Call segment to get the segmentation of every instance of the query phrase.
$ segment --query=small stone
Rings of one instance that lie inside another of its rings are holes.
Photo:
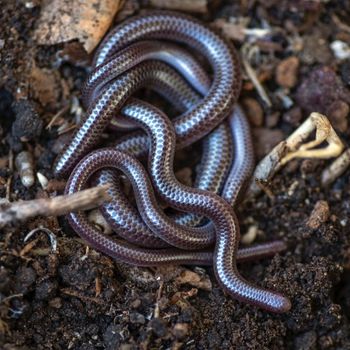
[[[46,191],[50,193],[50,192],[54,192],[56,191],[60,192],[64,190],[66,185],[66,181],[65,180],[51,179],[48,183],[46,187]]]
[[[300,54],[301,61],[307,65],[311,65],[315,63],[324,64],[328,64],[334,59],[327,38],[327,34],[322,31],[323,28],[315,27],[311,34],[303,36],[303,43],[304,47]]]
[[[145,318],[142,314],[135,312],[131,313],[130,312],[129,318],[131,323],[138,324],[144,324],[145,322]]]
[[[30,152],[26,151],[22,151],[16,156],[15,160],[15,164],[20,176],[21,181],[23,185],[27,188],[29,188],[33,185],[35,181],[34,174],[34,168],[33,170],[34,164],[33,156]]]
[[[175,325],[173,331],[174,336],[179,340],[180,340],[184,339],[187,335],[189,331],[189,324],[187,323],[178,323],[176,324]]]
[[[346,132],[348,129],[348,121],[347,117],[349,114],[350,109],[349,104],[341,100],[338,100],[334,102],[329,106],[326,114],[330,120],[333,127],[338,131],[342,132]]]
[[[186,269],[184,269],[181,273],[175,280],[176,283],[181,285],[182,284],[188,284],[197,288],[209,291],[213,290],[212,289],[212,284],[208,275],[205,274],[201,275],[196,273],[196,272]]]
[[[124,328],[120,325],[116,325],[112,322],[107,328],[103,336],[105,348],[110,350],[119,348],[123,339],[122,333]]]
[[[319,200],[315,205],[313,210],[306,224],[309,228],[313,229],[317,229],[318,228],[324,223],[328,220],[330,214],[329,210],[329,206],[327,202],[323,200]]]
[[[140,307],[141,305],[142,304],[140,299],[136,299],[132,301],[130,305],[132,307],[130,308],[136,309]]]
[[[154,318],[149,322],[150,327],[155,335],[161,338],[166,336],[167,332],[167,328],[163,321],[162,320],[158,318]]]
[[[49,306],[56,309],[60,309],[62,306],[62,299],[58,297],[55,298],[49,301]]]
[[[246,233],[241,236],[241,243],[244,245],[248,245],[254,242],[257,236],[258,232],[258,226],[254,225],[250,225]]]
[[[35,283],[36,277],[36,273],[34,269],[30,267],[20,267],[16,272],[16,282],[15,287],[16,293],[21,293],[25,294],[29,291],[31,286]]]
[[[263,124],[264,119],[263,110],[261,106],[255,99],[251,98],[247,98],[243,99],[242,104],[244,110],[250,122],[253,126],[262,126]]]
[[[350,48],[348,44],[347,43],[340,40],[334,40],[330,45],[331,48],[335,57],[340,60],[344,60],[350,58]]]
[[[36,288],[35,293],[35,298],[39,300],[46,300],[52,298],[56,293],[58,286],[58,285],[57,281],[53,281],[47,280],[38,285]]]
[[[307,78],[303,80],[302,84],[299,87],[296,94],[296,99],[300,107],[309,113],[314,112],[318,112],[326,115],[328,109],[332,103],[338,100],[341,100],[350,104],[350,92],[345,87],[341,79],[336,74],[332,68],[325,66],[323,66],[312,71]]]
[[[121,344],[119,349],[122,350],[132,350],[136,348],[131,344]]]
[[[287,88],[292,88],[296,85],[298,78],[299,63],[300,63],[298,58],[294,56],[291,56],[281,61],[278,65],[276,71],[276,82],[281,86]]]
[[[304,350],[311,350],[316,348],[317,342],[317,335],[315,331],[311,331],[307,332],[297,336],[294,341],[294,347],[295,349]]]
[[[293,108],[292,108],[283,114],[283,118],[282,116],[283,121],[284,121],[290,124],[295,127],[299,125],[302,118],[302,112],[300,107],[295,107]]]
[[[37,138],[41,133],[43,125],[43,122],[36,111],[33,104],[27,100],[21,100],[13,104],[13,108],[16,116],[16,119],[12,126],[12,135],[14,138],[19,139],[23,142],[31,141]]]

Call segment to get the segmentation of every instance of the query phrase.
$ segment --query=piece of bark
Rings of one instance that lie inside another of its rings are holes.
[[[0,206],[0,229],[8,225],[14,225],[21,222],[24,222],[30,218],[37,216],[57,216],[67,214],[67,213],[79,210],[86,210],[94,208],[109,200],[109,196],[107,192],[109,185],[105,185],[88,189],[69,195],[64,195],[51,198],[43,198],[34,200],[9,203],[2,203]]]
[[[318,228],[324,223],[327,221],[330,215],[330,211],[329,206],[327,202],[323,200],[319,200],[315,205],[313,210],[306,224],[309,228],[313,229],[317,229]]]
[[[175,10],[183,11],[188,12],[203,13],[207,13],[208,11],[208,0],[150,0],[150,4],[155,7],[164,9]]]
[[[41,45],[52,45],[77,39],[81,42],[88,53],[92,52],[98,44],[110,26],[116,13],[122,5],[122,1],[118,0],[42,0],[41,12],[34,35],[34,39]]]

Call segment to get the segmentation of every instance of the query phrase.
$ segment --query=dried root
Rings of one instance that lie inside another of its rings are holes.
[[[258,183],[270,180],[281,167],[294,158],[311,158],[326,159],[339,156],[344,149],[344,145],[334,130],[326,116],[319,113],[313,112],[306,121],[285,140],[280,143],[266,156],[262,159],[256,168],[253,176],[253,180],[250,185],[248,195],[253,196],[260,192],[261,188]],[[309,137],[311,133],[316,130],[315,140],[304,143]],[[326,147],[318,148],[324,141],[328,144]]]

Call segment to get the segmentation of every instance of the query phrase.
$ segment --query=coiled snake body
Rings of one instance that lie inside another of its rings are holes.
[[[70,142],[54,164],[56,176],[66,176],[70,173],[65,192],[73,193],[82,189],[91,181],[96,184],[112,183],[110,193],[112,200],[100,209],[119,237],[118,239],[103,235],[89,222],[83,212],[68,214],[69,222],[76,232],[95,248],[121,261],[142,266],[165,264],[194,264],[213,265],[218,282],[231,296],[274,312],[284,312],[290,310],[290,301],[281,294],[260,288],[244,280],[237,271],[236,262],[273,255],[285,248],[284,242],[278,241],[238,250],[239,226],[233,208],[254,166],[252,144],[247,121],[237,102],[241,81],[239,64],[234,48],[221,37],[193,18],[170,12],[150,12],[130,19],[117,26],[104,40],[95,55],[94,68],[83,89],[83,102],[87,110],[87,115]],[[203,138],[203,154],[194,187],[185,186],[175,178],[173,163],[175,150],[185,147]],[[181,114],[171,120],[156,107],[131,97],[138,90],[145,87],[153,90],[168,100]],[[107,126],[124,131],[138,129],[117,140],[113,147],[96,149],[102,133]],[[130,180],[134,193],[138,211],[128,200],[122,190],[120,182],[120,171]],[[210,64],[213,74],[212,80],[187,48],[202,55]],[[179,213],[169,215],[159,207],[157,197]],[[148,154],[148,170],[136,159]]]

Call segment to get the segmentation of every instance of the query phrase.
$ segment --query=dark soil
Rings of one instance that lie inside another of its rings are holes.
[[[283,238],[288,244],[288,251],[271,259],[242,265],[238,268],[246,278],[262,286],[282,292],[292,299],[292,310],[287,314],[275,315],[238,302],[225,295],[215,281],[212,269],[199,270],[188,267],[205,278],[209,275],[213,285],[210,291],[177,282],[179,269],[144,269],[123,265],[91,249],[87,251],[85,245],[69,227],[64,218],[39,218],[19,227],[2,230],[0,238],[0,349],[24,349],[278,349],[350,349],[350,248],[349,241],[350,189],[349,170],[328,188],[321,187],[320,174],[329,161],[300,160],[289,163],[268,185],[270,192],[242,204],[238,213],[243,234],[253,222],[260,230],[256,242]],[[306,118],[311,108],[328,115],[345,143],[349,143],[348,112],[350,77],[350,60],[336,60],[329,46],[335,39],[350,44],[350,1],[333,1],[243,1],[218,1],[209,15],[198,16],[209,23],[218,18],[249,17],[248,28],[260,28],[267,22],[274,28],[273,34],[260,44],[261,62],[255,67],[272,101],[273,107],[267,108],[248,80],[244,82],[241,100],[249,98],[259,104],[262,117],[253,123],[258,157],[288,135]],[[6,1],[2,3],[0,15],[0,197],[6,197],[8,179],[11,178],[11,201],[47,196],[38,182],[28,190],[21,184],[18,173],[7,161],[8,156],[27,149],[34,154],[37,170],[52,180],[51,166],[67,135],[58,136],[58,127],[45,128],[54,115],[65,107],[68,99],[80,96],[79,90],[87,72],[89,56],[83,57],[78,43],[41,47],[30,38],[40,11],[40,1],[31,1],[35,6],[26,6],[24,0]],[[39,234],[35,245],[28,247],[23,240],[28,232],[39,227],[49,228],[58,237],[58,252],[53,254],[48,248],[50,243],[45,234]],[[298,57],[299,69],[284,86],[283,77],[276,77],[277,68],[283,60],[291,56]],[[330,213],[314,229],[307,222],[315,206],[321,199],[328,204]],[[37,68],[51,78],[47,91],[38,92]],[[294,103],[294,107],[287,107],[276,94],[282,87]],[[303,40],[303,46],[297,50],[290,45],[298,40]],[[186,151],[179,155],[181,169],[184,163]],[[58,59],[63,52],[70,52],[67,60]],[[72,122],[73,116],[68,112],[62,116]],[[338,109],[339,103],[346,112],[339,116]],[[334,15],[344,26],[334,25]],[[140,7],[148,8],[147,1],[140,1]],[[198,160],[199,147],[194,147],[195,156]],[[34,123],[20,120],[29,116]],[[236,41],[238,49],[244,43]]]

